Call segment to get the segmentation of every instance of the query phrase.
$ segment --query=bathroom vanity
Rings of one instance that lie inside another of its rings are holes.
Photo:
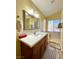
[[[38,34],[40,33],[38,33],[34,35],[30,35],[25,38],[21,39],[20,38],[21,46],[21,59],[41,59],[45,51],[46,47],[48,43],[47,39],[48,41],[48,35],[45,33],[40,34],[42,33]]]

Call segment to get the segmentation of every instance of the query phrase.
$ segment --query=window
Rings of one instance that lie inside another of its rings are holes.
[[[48,30],[49,32],[53,32],[53,20],[49,20],[51,21],[48,21]]]
[[[48,31],[51,32],[60,32],[60,28],[59,30],[58,25],[61,21],[60,19],[56,19],[54,20],[49,20],[48,23]]]

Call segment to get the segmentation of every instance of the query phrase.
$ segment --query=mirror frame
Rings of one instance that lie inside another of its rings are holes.
[[[30,30],[39,29],[40,28],[40,24],[39,21],[40,23],[40,18],[37,18],[34,16],[28,13],[27,11],[23,10],[22,9],[23,15],[23,30]],[[28,16],[32,16],[30,17],[36,18],[37,21],[37,23],[36,28],[32,29],[28,29],[26,28],[27,26],[25,25],[28,25],[24,22],[26,22],[26,17]],[[26,16],[26,14],[27,14],[27,15]]]

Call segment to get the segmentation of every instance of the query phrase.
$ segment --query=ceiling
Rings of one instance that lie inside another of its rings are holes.
[[[58,11],[59,11],[63,9],[63,0],[32,0],[32,1],[36,6],[45,16],[49,16]]]

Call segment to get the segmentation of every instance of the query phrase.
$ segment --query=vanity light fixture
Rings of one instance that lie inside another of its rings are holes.
[[[39,18],[39,14],[35,13],[34,16],[37,18]]]
[[[39,18],[39,13],[38,15],[37,11],[35,11],[32,9],[27,12],[32,16],[37,17],[35,18]]]
[[[33,9],[32,9],[27,12],[31,15],[34,15],[34,13]]]

